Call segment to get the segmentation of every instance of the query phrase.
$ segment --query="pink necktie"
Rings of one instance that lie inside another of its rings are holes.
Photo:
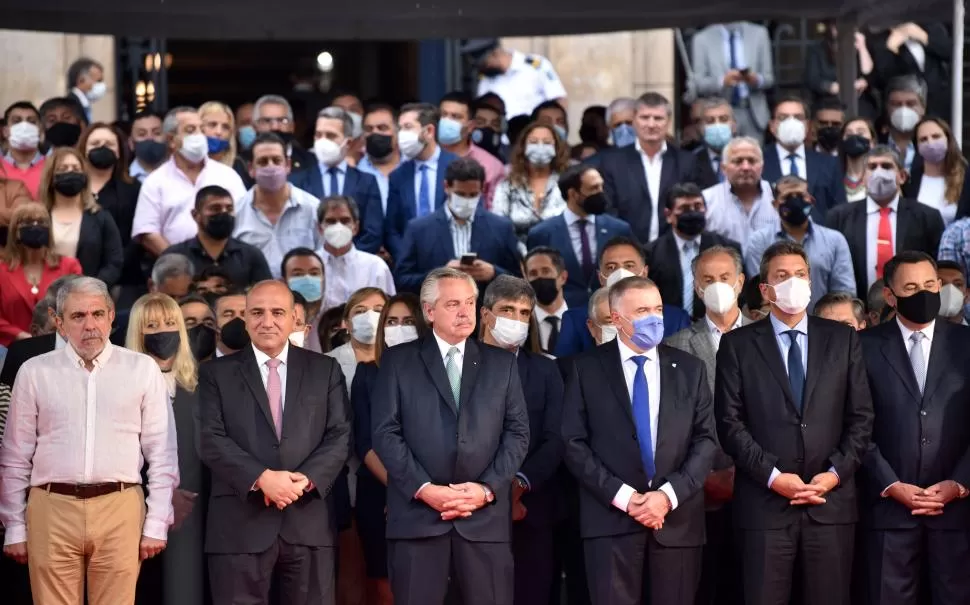
[[[266,362],[269,370],[267,385],[267,392],[270,409],[276,431],[277,437],[280,438],[282,430],[282,390],[281,381],[278,368],[281,364],[281,360],[273,358]]]

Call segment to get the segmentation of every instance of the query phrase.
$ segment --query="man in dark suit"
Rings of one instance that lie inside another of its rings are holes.
[[[332,106],[321,110],[317,116],[314,134],[315,142],[314,147],[317,163],[302,170],[291,173],[290,182],[295,186],[320,198],[342,195],[354,198],[360,211],[361,230],[354,239],[355,247],[368,253],[377,253],[383,242],[383,209],[380,190],[377,181],[373,176],[348,165],[346,157],[349,149],[353,144],[353,122],[349,113],[340,107]],[[378,220],[367,220],[371,212],[380,216]]]
[[[510,605],[513,601],[513,557],[510,545],[511,531],[512,481],[526,457],[529,446],[529,420],[514,354],[474,342],[477,285],[470,276],[451,267],[433,270],[422,287],[422,308],[433,333],[420,340],[386,349],[373,392],[373,446],[388,472],[387,509],[388,568],[396,605],[443,605],[449,577],[458,582],[465,605]]]
[[[400,150],[406,159],[389,176],[387,205],[382,227],[386,247],[395,261],[402,253],[404,232],[411,219],[424,217],[443,207],[445,203],[444,175],[449,164],[459,158],[438,145],[436,137],[440,113],[435,106],[425,103],[403,105],[398,118],[398,142]],[[368,217],[369,222],[375,221],[376,213]],[[365,230],[374,229],[369,225],[364,225]]]
[[[626,222],[606,214],[607,204],[603,191],[604,180],[596,169],[586,165],[576,165],[568,168],[559,176],[558,187],[567,206],[563,213],[555,217],[543,220],[530,229],[526,244],[528,249],[543,246],[559,249],[563,257],[568,275],[564,290],[566,301],[570,307],[581,307],[586,304],[591,293],[600,286],[596,276],[596,259],[608,240],[618,236],[633,237],[630,227]]]
[[[535,293],[526,281],[509,276],[499,276],[486,289],[481,313],[482,331],[481,339],[486,344],[506,349],[516,355],[519,375],[527,408],[530,432],[529,451],[512,484],[512,515],[513,525],[512,546],[515,563],[515,605],[548,604],[555,577],[554,531],[557,523],[564,517],[565,509],[557,473],[562,457],[561,419],[563,391],[563,380],[554,361],[522,347],[528,335],[536,302]]]
[[[713,186],[722,181],[725,177],[722,170],[722,151],[727,144],[737,133],[738,128],[734,115],[734,111],[729,101],[721,97],[712,97],[699,100],[700,106],[700,121],[699,126],[702,130],[703,139],[693,151],[696,165],[695,172],[695,181],[700,188],[704,189]],[[765,116],[767,121],[767,106],[765,106]]]
[[[637,241],[619,235],[606,242],[600,254],[599,271],[599,280],[607,289],[623,278],[634,276],[647,277],[649,272],[646,254]],[[555,351],[556,357],[565,357],[585,351],[595,346],[586,322],[589,318],[587,306],[571,308],[564,314],[558,342]],[[671,305],[665,305],[663,309],[664,329],[666,334],[671,335],[691,325],[689,315],[681,308]]]
[[[690,152],[677,148],[666,140],[672,109],[670,102],[658,93],[648,92],[638,99],[634,125],[637,132],[636,145],[616,150],[602,157],[599,168],[603,175],[605,193],[611,206],[610,211],[629,223],[637,239],[646,244],[665,232],[668,224],[663,219],[662,206],[667,192],[674,184],[695,179],[695,156]]]
[[[575,358],[571,364],[563,410],[563,432],[566,465],[580,484],[580,529],[584,544],[587,577],[593,605],[639,605],[644,602],[655,604],[692,605],[700,576],[702,549],[705,539],[703,483],[711,469],[716,443],[711,393],[703,363],[694,357],[660,343],[663,337],[662,302],[658,288],[648,278],[632,277],[621,280],[611,288],[609,298],[612,319],[619,332],[616,340]]]
[[[826,216],[831,209],[846,203],[846,194],[837,158],[819,153],[805,145],[809,119],[807,104],[798,95],[786,95],[776,102],[770,129],[777,142],[764,148],[763,179],[773,184],[783,176],[793,175],[798,176],[810,183],[809,191],[815,201],[812,216],[817,224],[827,225]]]
[[[510,220],[486,211],[480,202],[485,178],[484,168],[475,160],[468,157],[455,160],[445,169],[442,189],[447,198],[432,214],[415,219],[408,224],[397,255],[394,275],[398,290],[418,293],[425,278],[435,268],[447,266],[466,272],[483,288],[498,274],[521,275],[517,240]],[[470,256],[475,258],[472,262],[462,262]]]
[[[289,344],[288,339],[294,328],[295,315],[293,295],[283,282],[265,281],[254,286],[247,295],[245,318],[252,345],[231,356],[214,359],[200,366],[199,399],[201,410],[201,458],[213,474],[205,546],[208,557],[214,605],[242,603],[267,604],[273,574],[279,578],[280,603],[334,603],[335,539],[327,497],[349,455],[350,425],[346,388],[340,366],[331,359]]]
[[[919,601],[921,579],[928,578],[933,604],[970,603],[970,546],[966,534],[970,523],[970,502],[966,499],[970,482],[970,410],[970,385],[965,378],[970,374],[970,328],[938,319],[941,285],[933,258],[921,252],[903,251],[885,264],[885,299],[897,310],[896,319],[860,333],[876,417],[873,433],[873,444],[864,460],[864,481],[861,486],[866,534],[870,602],[882,605],[916,605]]]
[[[664,217],[671,228],[647,247],[647,253],[652,267],[651,278],[658,286],[665,304],[683,308],[694,318],[702,317],[705,311],[703,299],[695,291],[691,265],[699,253],[713,246],[728,246],[734,248],[740,253],[740,244],[718,234],[706,230],[706,204],[701,189],[694,183],[678,183],[670,189],[665,200]]]
[[[878,279],[883,278],[883,265],[899,251],[920,251],[936,258],[944,226],[939,210],[900,196],[900,190],[907,177],[900,156],[888,146],[878,145],[866,155],[866,173],[868,197],[864,202],[843,205],[828,214],[827,225],[841,232],[847,240],[852,257],[858,298],[866,299],[869,288]]]
[[[736,526],[742,533],[743,579],[745,602],[750,605],[788,603],[791,597],[794,577],[800,578],[802,605],[848,605],[857,508],[855,474],[868,447],[874,418],[860,342],[853,328],[805,314],[811,295],[807,254],[799,244],[782,240],[765,250],[760,269],[761,293],[772,304],[769,318],[731,331],[722,337],[716,360],[715,408],[720,444],[736,465],[733,508]]]

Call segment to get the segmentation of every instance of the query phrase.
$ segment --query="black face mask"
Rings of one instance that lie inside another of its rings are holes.
[[[204,232],[211,237],[217,240],[224,240],[230,237],[234,228],[234,215],[230,213],[222,213],[210,216],[206,220],[203,227]]]
[[[818,129],[817,134],[817,140],[820,146],[824,149],[830,151],[837,149],[840,142],[841,134],[841,128],[828,126]]]
[[[686,235],[693,237],[703,232],[706,226],[706,216],[704,212],[696,211],[688,211],[681,214],[677,217],[677,229]]]
[[[105,147],[99,147],[91,150],[88,154],[88,159],[92,166],[99,169],[105,169],[112,168],[118,162],[118,157],[112,149]]]
[[[373,158],[383,159],[390,155],[393,151],[392,136],[383,134],[373,133],[366,137],[365,142],[365,148],[367,155]]]
[[[45,140],[53,147],[72,147],[76,145],[80,137],[81,129],[80,125],[63,122],[57,122],[45,130]]]
[[[790,196],[783,201],[778,210],[779,215],[781,219],[790,225],[797,227],[805,224],[808,219],[811,212],[811,203],[801,196]]]
[[[81,193],[87,186],[88,182],[86,174],[79,172],[68,172],[64,173],[55,174],[53,178],[53,186],[54,190],[63,195],[69,197],[73,197]]]
[[[500,153],[501,141],[501,133],[490,128],[477,128],[472,133],[472,142],[497,158],[501,159]]]
[[[28,226],[19,227],[19,239],[21,244],[28,248],[35,249],[43,248],[49,245],[50,234],[50,230],[47,226],[33,225]]]
[[[608,206],[608,200],[604,192],[599,192],[586,197],[581,203],[581,207],[587,214],[594,215],[598,215],[604,213]]]
[[[859,135],[852,135],[841,141],[842,149],[846,156],[853,158],[859,158],[870,150],[870,144],[869,140]]]
[[[207,359],[212,356],[215,351],[216,343],[216,335],[215,330],[203,324],[200,324],[195,326],[187,331],[190,349],[197,361]]]
[[[157,166],[164,160],[167,154],[167,147],[165,143],[150,139],[137,142],[134,147],[134,152],[137,159],[144,164],[150,166]]]
[[[906,297],[896,296],[896,307],[897,314],[906,319],[917,324],[927,324],[934,320],[939,314],[941,303],[940,293],[926,290],[922,290],[914,294]]]
[[[538,278],[529,282],[535,293],[537,301],[542,305],[546,306],[551,304],[555,301],[559,294],[559,289],[555,278]]]
[[[224,325],[221,330],[221,341],[225,347],[233,351],[238,351],[248,346],[251,342],[244,320],[240,318],[235,318]]]
[[[168,360],[175,356],[181,343],[181,337],[179,331],[169,331],[144,335],[144,347],[146,352],[155,357],[162,360]]]

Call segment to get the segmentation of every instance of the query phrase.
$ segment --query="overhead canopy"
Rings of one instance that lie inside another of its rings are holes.
[[[894,22],[905,16],[948,20],[952,13],[949,2],[904,0],[597,0],[364,0],[113,0],[0,0],[0,28],[187,39],[296,39],[319,40],[362,39],[422,39],[573,34],[673,27],[694,27],[717,22],[806,18],[830,18],[852,14],[861,22]]]

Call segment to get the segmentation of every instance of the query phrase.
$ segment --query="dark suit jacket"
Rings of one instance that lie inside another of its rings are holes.
[[[941,215],[936,209],[912,200],[900,197],[896,225],[895,251],[916,250],[924,252],[936,259],[944,226]],[[845,236],[851,253],[857,288],[857,296],[864,300],[868,290],[867,249],[867,226],[866,201],[850,204],[846,204],[830,212],[828,216],[828,226],[839,231]]]
[[[417,539],[444,535],[453,529],[465,539],[474,542],[509,542],[511,529],[511,481],[525,459],[529,446],[529,419],[514,355],[502,350],[466,339],[461,382],[460,403],[455,404],[436,337],[430,334],[420,340],[387,349],[383,355],[376,383],[373,388],[373,446],[388,472],[386,535],[388,539]],[[494,504],[474,512],[471,517],[444,522],[437,511],[414,497],[424,484],[444,485],[474,481],[488,485],[496,495]]]
[[[805,71],[803,75],[805,86],[812,95],[812,106],[817,106],[819,102],[829,99],[838,99],[838,95],[830,95],[829,88],[833,82],[838,83],[837,68],[827,42],[820,41],[807,47]],[[857,66],[858,77],[865,79],[869,84],[865,91],[858,96],[858,116],[874,120],[878,119],[880,106],[878,95],[873,92],[878,83],[878,79],[874,72],[865,77]]]
[[[201,458],[212,472],[212,492],[207,523],[206,552],[236,554],[264,552],[279,537],[291,544],[315,547],[334,546],[335,542],[327,498],[350,453],[350,412],[343,375],[335,360],[298,347],[288,346],[282,438],[276,436],[266,392],[252,346],[236,354],[211,360],[200,366],[199,395],[201,414]],[[314,489],[280,512],[275,506],[265,506],[262,492],[251,489],[265,469],[300,471],[314,484]]]
[[[112,179],[98,193],[97,198],[98,204],[113,218],[119,232],[124,258],[121,275],[117,282],[124,285],[136,285],[141,286],[146,283],[148,276],[142,265],[144,258],[144,248],[136,242],[132,241],[131,235],[135,208],[141,185],[136,181],[132,183],[127,183],[120,179]]]
[[[573,359],[566,390],[563,412],[563,433],[566,465],[580,484],[580,532],[583,538],[615,536],[646,531],[642,525],[612,505],[612,501],[624,483],[642,493],[656,489],[669,482],[677,497],[678,507],[667,515],[662,529],[653,533],[658,542],[668,547],[698,547],[704,544],[705,532],[703,484],[710,470],[716,445],[712,400],[703,363],[691,355],[664,345],[658,346],[661,382],[659,420],[655,450],[656,474],[650,484],[643,467],[634,418],[617,342],[613,341]]]
[[[618,216],[628,222],[636,237],[643,243],[649,242],[650,225],[653,218],[653,208],[640,153],[635,146],[629,146],[604,156],[600,164],[600,170],[604,179],[604,189],[611,205],[610,213]],[[662,210],[665,206],[667,191],[675,184],[683,182],[692,181],[696,178],[695,157],[692,153],[681,149],[669,143],[661,165],[660,194],[656,204],[660,216],[658,233],[663,235],[669,227],[662,214]]]
[[[588,317],[588,305],[580,307],[570,308],[564,313],[561,323],[559,339],[554,353],[557,358],[568,357],[592,349],[596,346],[586,324]],[[665,305],[663,310],[664,332],[665,336],[670,336],[689,326],[691,322],[689,315],[681,308]]]
[[[847,200],[845,189],[842,179],[842,173],[837,158],[819,153],[805,146],[805,164],[808,175],[799,175],[809,182],[809,191],[815,200],[811,216],[816,223],[828,226],[826,216],[835,207],[846,204]],[[782,176],[781,162],[784,158],[779,158],[777,147],[772,143],[763,149],[764,160],[763,179],[774,185]]]
[[[559,250],[563,257],[568,276],[563,292],[568,307],[572,308],[585,306],[592,293],[600,287],[596,270],[598,258],[593,258],[594,271],[588,284],[584,278],[580,259],[576,257],[569,231],[563,214],[542,221],[531,228],[528,234],[526,244],[527,250],[539,246],[548,246]],[[596,250],[600,251],[611,238],[618,236],[634,237],[630,228],[626,222],[605,214],[595,217]]]
[[[902,188],[902,196],[917,201],[922,179],[925,171],[925,163],[921,155],[917,153],[914,157],[911,167],[909,178],[904,184]],[[962,218],[966,216],[970,216],[970,179],[965,178],[961,192],[958,200],[956,200],[957,206],[957,211],[956,218]]]
[[[56,334],[49,334],[26,339],[13,341],[8,348],[0,373],[0,383],[12,388],[17,374],[21,366],[29,359],[54,350],[56,345]]]
[[[833,467],[840,478],[840,485],[827,494],[825,505],[804,507],[815,522],[823,524],[845,524],[855,522],[858,518],[855,474],[868,447],[873,423],[872,405],[859,338],[854,330],[842,324],[811,316],[808,320],[808,361],[802,413],[796,412],[785,363],[769,318],[734,330],[722,336],[716,361],[715,411],[721,447],[735,460],[734,514],[740,529],[780,529],[798,522],[802,507],[792,507],[788,500],[768,488],[767,484],[773,469],[798,475],[806,482]]]
[[[906,529],[923,525],[936,529],[965,531],[970,523],[970,499],[957,500],[947,504],[942,515],[931,517],[910,515],[910,510],[893,499],[879,496],[885,489],[897,481],[924,487],[949,479],[970,487],[970,379],[970,328],[939,319],[935,323],[928,362],[924,394],[920,394],[908,352],[910,343],[904,341],[897,321],[893,320],[861,332],[861,338],[875,415],[872,443],[864,460],[862,489],[864,508],[863,520],[876,529]]]
[[[85,211],[82,215],[76,258],[81,264],[84,275],[94,277],[104,282],[110,288],[120,279],[125,257],[119,230],[110,213],[102,210],[96,212]]]
[[[874,70],[879,82],[878,88],[884,89],[890,78],[902,75],[917,75],[927,83],[927,114],[949,120],[951,116],[951,89],[950,66],[953,50],[953,41],[946,26],[938,22],[917,22],[927,32],[928,42],[925,48],[925,62],[924,69],[920,70],[919,66],[909,49],[903,44],[895,55],[886,47],[889,31],[870,35],[867,39],[874,64]]]
[[[380,191],[376,180],[373,175],[361,171],[351,166],[347,166],[341,195],[353,198],[358,206],[360,217],[360,232],[354,239],[355,247],[370,253],[377,253],[383,243],[383,231],[382,224],[384,216]],[[293,185],[322,199],[325,191],[319,164],[314,164],[300,171],[292,172],[289,179]],[[372,213],[377,214],[376,218],[371,217]]]
[[[384,244],[396,261],[402,253],[404,233],[409,222],[416,217],[417,200],[415,194],[415,176],[416,164],[414,160],[405,160],[388,176],[388,196],[383,225]],[[444,178],[447,167],[457,156],[441,148],[437,164],[436,177],[437,181],[434,185],[434,211],[442,208],[445,202]]]
[[[717,173],[712,165],[707,145],[701,142],[699,146],[692,150],[695,157],[695,176],[694,181],[702,190],[718,184],[720,180]]]
[[[657,285],[665,306],[669,305],[683,308],[683,274],[681,269],[680,252],[677,247],[677,242],[673,230],[669,230],[649,245],[647,249],[650,260],[650,269],[649,276]],[[741,247],[739,243],[712,232],[704,232],[700,235],[700,250],[703,251],[713,246],[727,246],[735,249],[741,254]],[[702,298],[695,293],[693,308],[689,311],[692,318],[702,317],[706,311]]]
[[[448,217],[443,205],[430,215],[411,221],[406,230],[397,254],[394,273],[397,290],[418,293],[422,283],[429,272],[458,258],[455,253]],[[521,264],[519,259],[518,244],[513,225],[509,219],[494,214],[479,206],[473,218],[470,251],[476,253],[478,258],[494,265],[496,274],[509,274],[517,277],[521,275]],[[478,286],[483,292],[485,283]]]

